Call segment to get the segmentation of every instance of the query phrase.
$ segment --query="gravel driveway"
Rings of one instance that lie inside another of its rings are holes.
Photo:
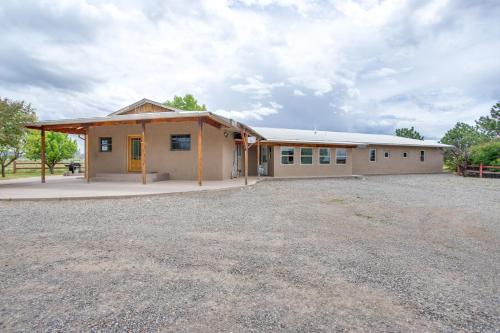
[[[241,331],[392,331],[409,332],[438,331],[500,331],[500,180],[465,178],[448,175],[414,175],[409,176],[376,176],[359,179],[271,181],[236,190],[135,199],[52,202],[0,202],[0,331],[174,331],[178,332]]]

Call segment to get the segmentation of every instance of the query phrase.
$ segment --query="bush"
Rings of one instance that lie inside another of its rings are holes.
[[[471,161],[474,165],[478,165],[482,163],[486,166],[500,166],[500,140],[497,140],[476,146],[471,149]]]

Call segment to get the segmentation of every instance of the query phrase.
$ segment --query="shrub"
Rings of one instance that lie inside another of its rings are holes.
[[[497,140],[475,146],[471,150],[471,161],[474,165],[478,165],[481,163],[488,166],[500,166],[500,140]]]

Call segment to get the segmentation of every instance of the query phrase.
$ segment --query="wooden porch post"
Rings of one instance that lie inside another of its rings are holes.
[[[258,139],[257,142],[257,176],[260,177],[260,139]]]
[[[245,184],[246,185],[248,185],[248,134],[245,130],[243,134],[244,152],[244,160],[245,158],[244,165]]]
[[[146,163],[146,123],[142,122],[142,126],[141,147],[141,162],[142,182],[144,184],[146,184],[147,180],[146,171],[147,164]]]
[[[198,122],[197,153],[197,157],[198,185],[202,187],[202,173],[203,175],[202,164],[203,158],[202,153],[203,155],[202,146],[203,142],[202,138],[203,126],[203,122],[202,118],[198,118]]]
[[[90,150],[89,152],[90,144],[89,142],[90,138],[89,131],[89,127],[86,127],[85,134],[85,178],[87,183],[90,183]]]
[[[46,150],[45,133],[45,129],[43,126],[41,129],[41,182],[44,183],[45,183],[45,173],[46,155]]]

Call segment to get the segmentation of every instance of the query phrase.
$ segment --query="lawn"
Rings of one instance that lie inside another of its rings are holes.
[[[12,173],[12,170],[8,170],[6,173],[6,177],[1,177],[0,175],[0,181],[5,180],[21,178],[41,176],[40,171],[41,170],[33,171],[20,171],[16,172],[16,174]],[[64,172],[64,170],[55,170],[53,175],[62,175]],[[51,176],[52,174],[51,175],[48,169],[46,171],[46,176]]]
[[[41,171],[33,169],[23,169],[17,170],[15,174],[13,172],[13,165],[11,164],[6,170],[6,177],[0,177],[0,181],[5,180],[21,178],[32,177],[40,176]],[[54,169],[54,175],[61,175],[67,170],[66,168],[62,169]],[[20,167],[35,167],[37,162],[32,162],[34,163],[29,165],[17,165]],[[64,161],[57,164],[59,168],[70,161]],[[46,176],[51,176],[48,167],[46,167]],[[33,161],[24,161],[24,160],[19,163],[27,162],[31,162]],[[85,162],[79,162],[83,164]]]

